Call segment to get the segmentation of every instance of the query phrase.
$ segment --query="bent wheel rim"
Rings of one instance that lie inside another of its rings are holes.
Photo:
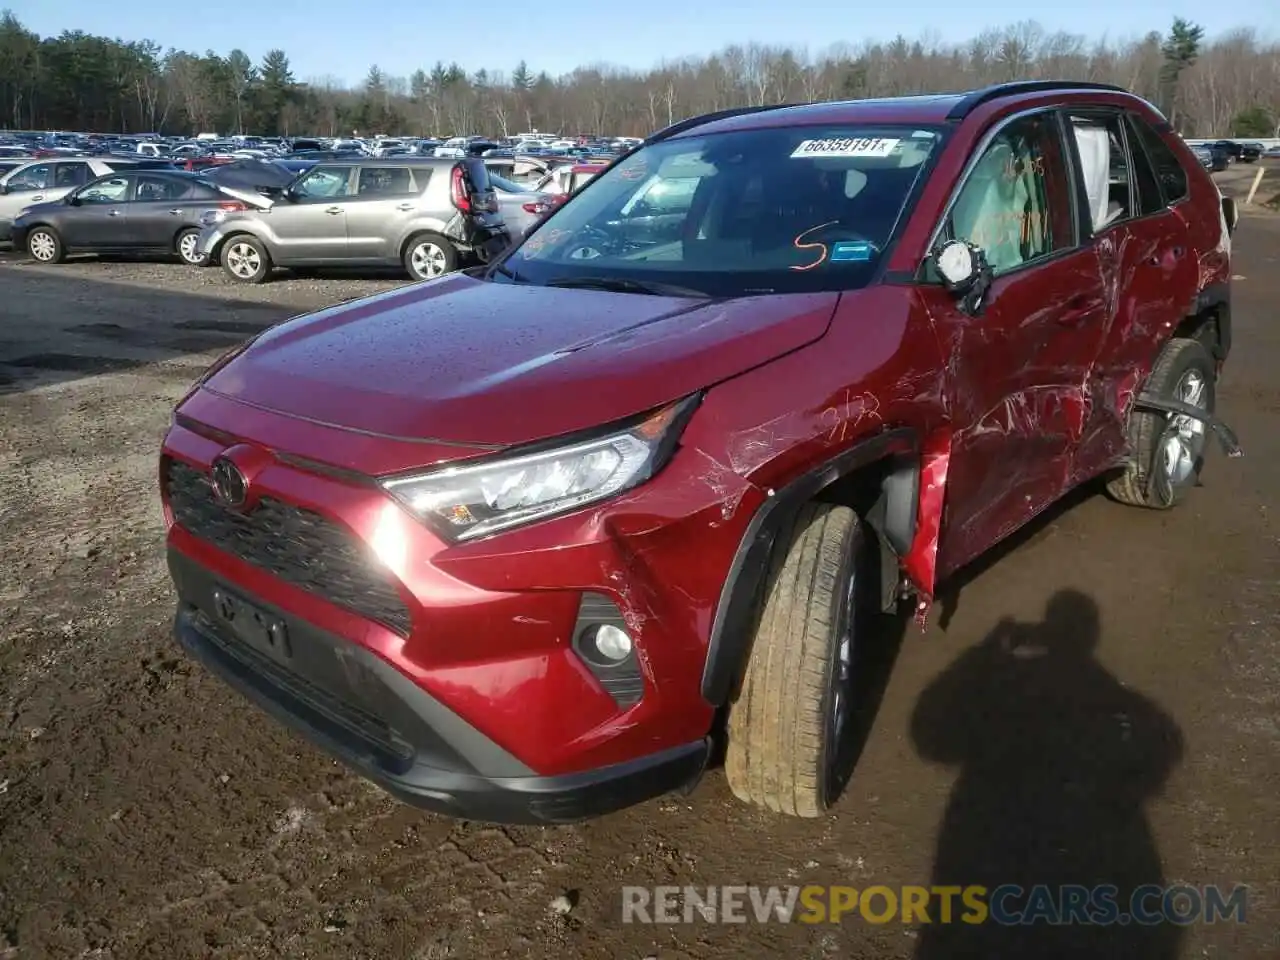
[[[446,254],[442,248],[433,242],[424,242],[416,245],[411,254],[411,262],[414,273],[422,278],[431,278],[439,276],[447,272],[448,263]]]
[[[261,268],[262,262],[260,255],[252,246],[246,243],[241,242],[232,244],[227,253],[227,264],[232,273],[239,278],[248,279],[257,275]]]
[[[56,249],[56,242],[52,236],[42,230],[32,234],[29,241],[29,251],[36,260],[48,262],[53,259]]]
[[[1163,469],[1166,477],[1172,485],[1182,484],[1194,474],[1204,451],[1206,439],[1206,427],[1202,420],[1183,414],[1171,414],[1161,445],[1161,454]],[[1193,368],[1184,372],[1173,391],[1173,398],[1202,410],[1207,409],[1207,379],[1201,371]]]

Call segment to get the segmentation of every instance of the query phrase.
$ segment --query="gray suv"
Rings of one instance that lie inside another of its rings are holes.
[[[209,264],[220,262],[232,279],[257,284],[268,278],[274,266],[293,267],[402,265],[412,279],[425,280],[456,270],[467,260],[486,261],[509,245],[510,237],[484,164],[476,159],[390,157],[321,162],[301,175],[258,210],[239,212],[212,211],[204,219],[197,249]]]

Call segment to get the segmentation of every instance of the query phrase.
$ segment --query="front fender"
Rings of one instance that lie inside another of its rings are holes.
[[[863,467],[892,460],[902,465],[886,472],[882,496],[871,524],[895,552],[916,540],[916,518],[918,513],[920,444],[914,430],[901,427],[868,437],[777,489],[759,507],[749,523],[736,552],[721,591],[712,623],[701,687],[703,698],[716,707],[729,700],[749,651],[754,607],[766,577],[773,546],[786,521],[823,489]]]

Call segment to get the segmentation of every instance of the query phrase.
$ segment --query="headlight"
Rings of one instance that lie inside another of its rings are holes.
[[[472,540],[515,526],[561,514],[637,486],[657,473],[671,456],[680,433],[697,404],[696,395],[665,407],[633,424],[595,438],[523,455],[496,459],[470,466],[451,467],[419,475],[382,480],[383,488],[450,541]]]

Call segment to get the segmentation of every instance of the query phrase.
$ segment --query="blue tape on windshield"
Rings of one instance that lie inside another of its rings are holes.
[[[846,241],[833,244],[829,258],[833,262],[866,262],[871,260],[875,249],[872,243],[864,241]]]

